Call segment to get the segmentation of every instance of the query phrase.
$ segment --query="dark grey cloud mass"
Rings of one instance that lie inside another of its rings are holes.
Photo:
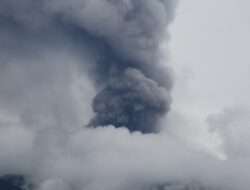
[[[7,190],[137,190],[193,190],[236,189],[247,190],[250,184],[246,178],[250,170],[242,172],[249,161],[244,156],[249,154],[238,154],[238,148],[242,146],[240,138],[234,143],[230,123],[242,120],[239,116],[225,122],[233,111],[211,116],[202,131],[191,128],[189,122],[182,123],[182,117],[169,112],[172,100],[171,93],[173,86],[173,73],[161,51],[161,44],[169,40],[168,27],[174,18],[176,4],[176,0],[8,0],[0,0],[0,177],[0,190]],[[183,129],[184,137],[193,138],[186,144],[178,137],[180,128]],[[205,137],[204,143],[199,143],[203,137]],[[245,136],[244,141],[248,140],[250,136]],[[167,123],[164,119],[167,114]],[[197,138],[198,143],[193,143]]]
[[[159,117],[168,111],[171,100],[169,93],[172,81],[170,76],[162,76],[159,67],[159,43],[164,36],[166,27],[173,17],[174,7],[174,1],[169,0],[161,1],[153,1],[138,0],[136,1],[105,1],[101,2],[91,1],[71,3],[65,3],[65,1],[53,1],[47,3],[53,14],[60,14],[61,20],[66,21],[90,34],[94,39],[107,46],[108,51],[104,52],[105,59],[96,65],[96,72],[97,78],[103,77],[97,81],[103,85],[94,99],[93,106],[95,116],[89,124],[91,126],[113,125],[119,127],[125,126],[131,131],[141,131],[145,133],[156,131],[155,127]]]
[[[174,13],[175,1],[169,0],[146,1],[142,0],[109,0],[101,1],[93,0],[69,1],[65,0],[39,1],[33,0],[15,1],[0,0],[0,47],[1,51],[0,92],[1,111],[4,119],[0,122],[3,127],[8,126],[7,132],[21,133],[24,149],[29,148],[33,142],[41,147],[41,152],[45,151],[44,139],[49,139],[47,130],[52,130],[56,134],[65,137],[64,132],[58,132],[59,129],[73,131],[80,126],[85,124],[91,127],[95,127],[112,125],[116,127],[126,127],[130,132],[139,131],[143,133],[157,132],[158,121],[169,109],[171,101],[170,94],[173,80],[170,69],[160,66],[159,46],[163,38],[167,39],[166,28],[173,18]],[[83,108],[75,109],[79,107],[78,103],[79,99],[85,101],[85,106],[90,106],[91,99],[93,99],[92,108],[94,114]],[[6,166],[7,172],[2,172],[3,175],[14,174],[23,175],[23,168],[18,173],[13,166],[14,172]],[[22,125],[19,132],[15,126],[13,131],[8,131],[11,125]],[[79,97],[79,87],[87,95]],[[18,177],[10,177],[5,181],[15,181]],[[31,159],[24,150],[23,157]],[[39,133],[39,138],[33,137],[33,133]],[[94,91],[98,94],[93,97]],[[14,151],[19,148],[14,146]],[[72,92],[75,88],[77,92]],[[47,145],[51,146],[49,141]]]
[[[158,117],[168,111],[171,100],[169,93],[172,81],[171,77],[162,75],[159,68],[159,43],[164,36],[166,27],[173,17],[174,7],[174,1],[170,0],[160,1],[147,1],[143,0],[131,1],[74,1],[70,2],[61,0],[53,1],[34,1],[28,0],[18,7],[16,2],[3,1],[1,7],[2,16],[7,25],[11,22],[28,30],[34,35],[48,25],[55,25],[60,23],[62,30],[72,27],[72,30],[79,30],[79,37],[87,40],[101,52],[103,60],[96,63],[94,70],[98,82],[101,86],[93,104],[93,109],[96,114],[90,125],[106,125],[110,124],[118,127],[124,126],[133,131],[138,130],[144,132],[154,132]],[[128,83],[132,82],[131,75],[127,74],[127,68],[133,68],[137,70],[137,73],[142,73],[143,77],[137,77],[136,81],[130,88]],[[159,102],[162,106],[160,109],[159,105],[153,106],[151,101],[153,93],[164,91],[160,88],[165,88],[166,94],[165,98],[161,95],[154,96],[155,99],[162,98],[158,100],[153,100]],[[123,92],[114,87],[114,74],[117,81],[122,80],[120,89],[126,91],[126,97],[116,98]],[[148,86],[149,90],[155,91],[150,93],[144,90],[139,90],[143,85]],[[153,88],[149,84],[149,80],[155,83]],[[137,106],[140,106],[142,111],[133,109]],[[124,103],[118,108],[116,107],[121,101]],[[103,48],[108,48],[108,50],[99,50]],[[73,32],[67,34],[73,36]],[[137,84],[139,87],[131,87]],[[148,118],[152,115],[148,123]]]
[[[91,77],[98,86],[97,95],[94,99],[93,108],[95,115],[88,126],[96,126],[113,125],[117,127],[126,127],[131,131],[140,131],[144,133],[157,132],[156,125],[159,117],[168,111],[171,100],[169,93],[172,85],[171,71],[163,71],[159,64],[159,46],[166,33],[165,29],[173,18],[175,1],[171,0],[153,1],[138,0],[134,1],[126,1],[122,0],[116,1],[70,1],[70,2],[62,0],[42,1],[26,0],[19,6],[17,1],[7,1],[3,0],[1,3],[2,26],[7,33],[11,32],[14,38],[21,34],[18,40],[25,38],[32,38],[24,40],[36,41],[52,39],[51,30],[58,30],[63,33],[74,42],[78,43],[82,43],[86,46],[91,46],[93,51],[97,51],[101,58],[91,66],[93,74]],[[45,32],[41,36],[38,34]],[[91,56],[95,56],[93,52]],[[115,80],[118,85],[115,85]],[[129,71],[131,67],[133,70]]]
[[[140,70],[128,68],[124,71],[125,72],[112,74],[112,75],[108,84],[94,99],[93,104],[94,111],[97,115],[93,118],[90,124],[96,126],[107,125],[111,124],[117,127],[125,126],[131,131],[140,131],[144,133],[155,132],[158,118],[169,110],[170,98],[167,89],[161,87],[154,81],[145,77]]]

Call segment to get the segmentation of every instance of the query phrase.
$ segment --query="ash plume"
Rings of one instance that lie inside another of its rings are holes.
[[[166,56],[162,54],[161,43],[169,41],[168,26],[174,20],[176,0],[4,0],[0,0],[0,189],[31,190],[177,190],[192,189],[249,190],[250,163],[248,147],[243,145],[249,144],[249,113],[245,114],[233,109],[226,110],[222,113],[213,115],[206,121],[193,119],[189,106],[186,113],[171,104],[174,77]],[[241,130],[237,131],[234,125],[239,125]]]
[[[154,81],[145,77],[140,70],[128,68],[122,73],[118,73],[111,77],[109,82],[107,86],[100,92],[97,95],[94,99],[93,104],[94,111],[96,115],[91,121],[90,125],[96,126],[109,125],[113,125],[117,127],[121,127],[125,126],[131,131],[140,131],[146,133],[155,132],[158,118],[164,114],[169,110],[170,98],[168,94],[169,93],[166,88],[158,86],[158,84]]]
[[[171,102],[170,92],[173,85],[172,69],[160,65],[161,54],[160,47],[162,41],[168,40],[167,28],[174,16],[176,0],[76,0],[28,0],[18,1],[0,0],[0,48],[1,52],[0,79],[0,113],[10,119],[6,121],[0,121],[4,136],[11,136],[16,133],[19,137],[18,142],[12,146],[13,151],[9,154],[4,145],[2,152],[6,152],[4,160],[8,157],[14,157],[3,167],[0,160],[0,168],[5,168],[0,175],[15,179],[16,174],[22,178],[37,172],[27,169],[34,167],[23,164],[18,168],[19,162],[14,159],[16,152],[21,151],[20,160],[28,160],[35,165],[32,159],[36,159],[41,154],[50,154],[52,146],[57,147],[57,141],[67,142],[58,139],[68,139],[70,135],[66,131],[73,131],[85,125],[94,128],[106,126],[112,126],[116,128],[125,127],[131,132],[138,131],[145,133],[159,132],[158,125],[159,119],[169,111]],[[79,108],[82,96],[87,106],[92,104],[93,117],[86,108]],[[33,184],[37,185],[36,189],[50,189],[50,183],[39,186],[33,177]],[[41,150],[32,154],[33,146],[38,146]],[[2,138],[3,144],[11,145],[7,138]],[[83,93],[77,88],[82,85],[86,85]],[[86,74],[83,78],[77,76]],[[50,137],[52,133],[55,137]],[[55,143],[53,138],[57,139]]]
[[[157,120],[168,111],[170,106],[171,100],[169,91],[171,90],[172,77],[167,71],[163,74],[159,65],[159,46],[164,36],[166,28],[173,17],[174,9],[174,1],[170,0],[147,1],[143,0],[127,1],[122,0],[116,1],[109,0],[100,2],[94,1],[76,1],[70,4],[64,2],[60,4],[56,1],[52,1],[52,11],[63,15],[63,19],[68,21],[90,34],[94,39],[108,47],[108,51],[103,52],[104,60],[95,65],[94,72],[100,87],[92,105],[95,114],[94,118],[90,121],[89,126],[100,126],[113,125],[116,127],[126,127],[131,131],[140,131],[144,133],[157,132]],[[95,13],[100,11],[100,15]]]
[[[131,131],[140,131],[144,133],[156,132],[158,119],[168,111],[171,103],[170,92],[173,80],[170,69],[161,67],[159,64],[160,55],[159,50],[160,43],[166,36],[166,28],[172,20],[174,16],[174,7],[176,2],[173,0],[159,0],[155,1],[147,0],[107,0],[103,1],[91,0],[85,0],[81,1],[75,0],[69,2],[64,0],[41,1],[29,0],[25,0],[20,7],[16,6],[17,1],[10,1],[2,0],[1,13],[2,17],[5,21],[9,19],[28,30],[33,35],[39,30],[43,30],[50,25],[54,26],[57,25],[60,30],[69,31],[67,35],[74,35],[75,31],[78,31],[78,42],[87,44],[98,53],[101,58],[91,65],[92,78],[97,86],[97,94],[92,104],[95,115],[87,126],[98,126],[113,125],[116,127],[126,127]]]

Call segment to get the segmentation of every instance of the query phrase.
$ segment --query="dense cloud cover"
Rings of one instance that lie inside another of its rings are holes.
[[[166,27],[173,17],[174,3],[172,0],[158,1],[153,2],[149,1],[106,1],[102,2],[96,1],[71,1],[70,3],[66,1],[32,1],[28,0],[22,5],[17,7],[15,2],[3,1],[2,12],[3,27],[8,30],[7,26],[11,24],[14,27],[24,29],[23,34],[29,38],[32,35],[36,35],[29,41],[36,41],[38,32],[46,32],[42,40],[51,37],[51,29],[59,30],[65,34],[62,35],[75,36],[71,43],[75,40],[87,48],[98,52],[89,52],[89,56],[95,57],[97,53],[101,57],[91,65],[93,74],[92,78],[99,87],[98,92],[93,104],[93,109],[96,114],[93,119],[89,124],[91,126],[112,124],[117,127],[125,126],[131,131],[139,130],[145,133],[158,131],[155,128],[159,117],[168,111],[171,100],[169,93],[172,85],[172,81],[170,71],[162,72],[159,63],[160,58],[159,51],[159,43],[164,36]],[[119,89],[114,88],[114,74],[117,81],[123,80],[124,82],[119,83]],[[121,91],[126,91],[126,98],[116,98]],[[139,75],[135,77],[127,73],[142,73],[143,76],[139,77]],[[160,92],[161,95],[153,95],[157,100],[151,102],[152,94],[157,94]],[[115,105],[120,105],[122,99],[123,105],[118,108],[113,109]],[[149,123],[147,122],[149,113],[153,113]],[[163,97],[162,89],[164,87],[166,96]],[[136,103],[140,108],[134,109]],[[158,105],[151,106],[156,101]],[[136,85],[140,86],[138,88],[132,87]],[[78,32],[78,38],[74,35]],[[154,87],[150,89],[153,85],[149,83],[154,83]],[[59,31],[55,31],[55,36]],[[133,67],[133,72],[129,71]],[[132,82],[136,78],[136,83]],[[48,31],[40,31],[44,29]],[[138,100],[142,97],[142,101]]]
[[[0,186],[4,187],[16,180],[25,179],[26,183],[22,188],[38,190],[180,190],[188,189],[235,189],[248,190],[249,182],[249,154],[245,150],[250,135],[244,132],[249,124],[248,110],[242,110],[243,114],[238,115],[233,111],[237,108],[226,109],[223,113],[211,115],[208,120],[201,123],[187,120],[176,110],[169,111],[172,100],[173,74],[161,53],[161,43],[170,39],[166,30],[174,17],[176,1],[172,0],[44,0],[25,0],[21,2],[16,0],[0,0],[0,176],[9,176],[0,179]],[[233,126],[239,122],[241,131],[235,130]]]
[[[170,99],[168,96],[168,92],[165,88],[161,87],[154,81],[145,77],[139,70],[135,69],[127,68],[124,72],[118,76],[112,76],[111,80],[106,88],[100,92],[95,98],[93,103],[94,111],[97,115],[95,117],[91,122],[92,125],[97,126],[113,124],[113,125],[118,127],[127,126],[130,131],[140,131],[144,133],[155,131],[156,122],[159,116],[163,115],[168,109],[168,99]]]

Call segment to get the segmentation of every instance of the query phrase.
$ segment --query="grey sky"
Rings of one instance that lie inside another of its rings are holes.
[[[180,0],[176,18],[171,27],[171,31],[172,39],[170,43],[170,47],[174,63],[178,68],[183,67],[189,71],[189,79],[187,83],[189,92],[191,99],[188,100],[198,112],[203,109],[207,113],[215,111],[225,106],[230,106],[236,104],[250,105],[250,85],[248,84],[250,79],[250,24],[250,2],[247,0],[184,0]]]

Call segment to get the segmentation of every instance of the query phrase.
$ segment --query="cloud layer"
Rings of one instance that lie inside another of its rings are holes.
[[[248,141],[249,111],[236,108],[225,109],[223,113],[210,115],[206,121],[197,122],[197,118],[186,118],[175,107],[169,112],[171,101],[171,90],[173,86],[173,73],[161,54],[160,44],[169,39],[166,29],[173,19],[176,1],[172,0],[74,0],[70,1],[62,0],[42,1],[30,0],[16,1],[1,0],[0,5],[0,156],[0,176],[19,175],[25,178],[27,188],[38,190],[156,190],[213,189],[235,189],[248,190],[249,164]],[[238,124],[241,129],[233,127]]]

